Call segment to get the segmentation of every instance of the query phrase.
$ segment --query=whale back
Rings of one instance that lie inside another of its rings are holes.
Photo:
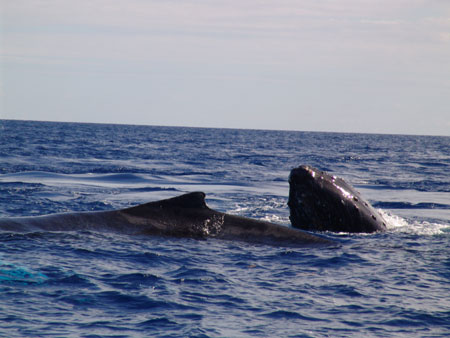
[[[142,234],[153,235],[162,235],[176,237],[187,237],[199,239],[205,238],[211,235],[213,228],[220,228],[216,220],[220,218],[220,213],[211,209],[206,205],[204,192],[193,192],[168,199],[152,202],[117,211],[122,218],[126,219],[128,223],[140,225]]]
[[[335,243],[323,238],[295,229],[267,222],[224,213],[210,209],[205,202],[205,194],[201,192],[194,192],[165,200],[152,202],[126,209],[119,212],[133,224],[150,220],[142,233],[149,234],[169,235],[176,237],[187,237],[199,239],[214,238],[233,240],[242,240],[247,242],[271,244],[289,245],[335,245]]]
[[[193,192],[172,198],[148,203],[124,209],[107,211],[55,214],[35,217],[24,217],[0,219],[0,230],[18,232],[51,231],[74,231],[78,230],[101,231],[112,231],[126,234],[191,238],[198,239],[214,238],[275,245],[301,246],[308,245],[336,245],[332,241],[302,231],[271,223],[223,213],[211,209],[206,205],[204,192]]]

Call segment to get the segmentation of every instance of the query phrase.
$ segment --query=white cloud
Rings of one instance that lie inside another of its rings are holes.
[[[35,62],[41,62],[45,56],[61,62],[73,62],[75,58],[82,60],[119,60],[148,63],[157,60],[172,60],[176,62],[194,62],[284,64],[293,67],[322,63],[346,66],[356,62],[373,61],[387,62],[391,58],[421,59],[425,49],[441,61],[450,51],[441,44],[448,41],[449,23],[445,15],[450,10],[450,6],[436,1],[436,8],[421,0],[344,0],[334,1],[254,0],[232,1],[227,0],[205,1],[201,0],[173,1],[130,0],[126,1],[108,0],[77,1],[71,0],[15,0],[6,2],[3,7],[3,56],[20,60],[35,58]]]
[[[432,33],[445,40],[442,30],[435,31],[435,24],[429,18],[427,26],[418,30],[414,12],[424,8],[423,2],[418,0],[400,1],[343,0],[339,1],[258,1],[254,0],[244,1],[151,1],[131,0],[125,1],[103,0],[81,1],[65,0],[36,0],[32,1],[14,0],[6,3],[4,10],[4,34],[6,54],[10,56],[14,55],[57,56],[97,58],[147,58],[157,56],[176,59],[186,52],[186,59],[220,58],[220,54],[232,59],[241,58],[247,63],[251,57],[257,62],[266,62],[270,59],[282,58],[278,62],[293,62],[310,54],[324,54],[334,49],[337,57],[342,53],[365,57],[368,52],[380,53],[383,46],[388,50],[401,48],[410,55],[415,53],[424,34]]]
[[[245,110],[282,107],[287,113],[279,118],[288,121],[299,111],[312,110],[319,116],[339,106],[354,110],[349,115],[363,111],[375,90],[385,94],[378,107],[389,109],[396,102],[393,96],[387,97],[386,88],[401,91],[400,100],[410,99],[432,104],[430,96],[421,98],[421,92],[427,92],[430,87],[449,90],[450,66],[450,3],[445,1],[405,0],[304,0],[216,0],[212,1],[200,0],[94,0],[86,1],[64,0],[15,0],[2,2],[2,29],[3,47],[1,51],[8,79],[15,78],[20,68],[55,74],[81,73],[80,77],[68,76],[66,92],[80,90],[82,78],[95,78],[100,87],[103,74],[109,74],[117,81],[131,81],[121,89],[142,93],[137,84],[149,82],[162,98],[179,97],[189,101],[189,95],[180,93],[184,91],[199,99],[200,93],[211,92],[209,101],[204,103],[205,110],[216,105],[211,99],[229,101],[231,107],[242,105],[241,116]],[[178,91],[177,95],[162,92],[157,84],[167,78],[167,91]],[[247,101],[260,99],[259,103],[243,102],[241,92],[251,92]],[[188,107],[187,103],[177,106],[174,102],[167,110]],[[48,91],[57,90],[56,80],[48,84]],[[18,103],[11,99],[8,107],[18,107]],[[415,105],[411,102],[403,105],[405,111]],[[84,103],[74,98],[74,107]],[[140,78],[135,84],[129,79],[135,76]],[[6,84],[4,90],[11,92],[13,87]],[[233,88],[242,82],[241,91]]]

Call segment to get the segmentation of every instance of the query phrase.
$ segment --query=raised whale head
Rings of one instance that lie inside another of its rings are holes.
[[[290,209],[290,219],[293,227],[309,230],[320,231],[349,232],[364,232],[368,233],[386,230],[386,224],[382,217],[368,202],[364,200],[356,190],[342,179],[307,165],[303,165],[292,170],[289,177],[290,188],[288,205]]]

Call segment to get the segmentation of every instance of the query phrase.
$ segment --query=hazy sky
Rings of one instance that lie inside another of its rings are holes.
[[[0,118],[42,120],[272,129],[450,135],[450,0],[120,0],[0,0],[1,99]]]

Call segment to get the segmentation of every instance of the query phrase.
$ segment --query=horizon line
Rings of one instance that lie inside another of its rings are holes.
[[[318,133],[343,134],[359,134],[374,135],[397,136],[413,136],[436,137],[450,137],[450,135],[430,134],[411,134],[403,133],[361,132],[340,131],[318,130],[305,130],[283,129],[250,128],[238,127],[227,127],[205,126],[174,125],[153,124],[139,123],[105,122],[72,121],[46,120],[33,120],[9,118],[0,118],[0,121],[10,121],[33,122],[58,123],[92,124],[105,125],[139,126],[156,127],[182,128],[205,129],[216,129],[239,130],[269,131],[288,132]]]

